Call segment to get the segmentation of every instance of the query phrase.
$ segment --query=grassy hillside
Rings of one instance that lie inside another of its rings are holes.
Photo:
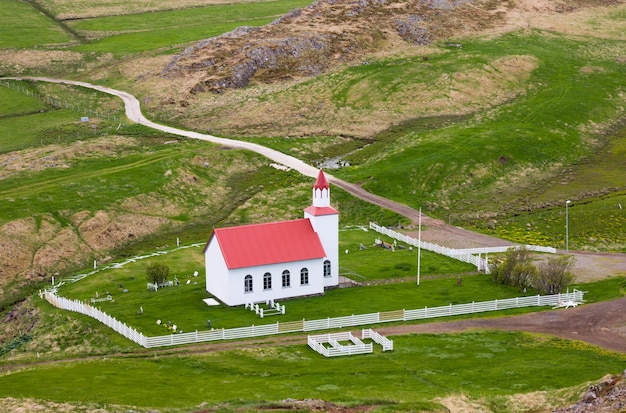
[[[205,0],[153,1],[40,0],[31,2],[3,1],[0,21],[6,33],[0,40],[0,76],[41,75],[76,78],[129,91],[138,97],[147,116],[161,122],[262,143],[320,166],[331,158],[331,173],[459,226],[468,226],[519,242],[564,247],[564,201],[569,198],[570,248],[626,252],[625,103],[626,97],[625,6],[622,0],[461,1],[456,9],[445,2],[319,2],[276,20],[291,9],[307,7],[307,1],[285,0],[248,3]],[[88,318],[56,311],[32,295],[38,287],[83,268],[174,245],[205,241],[213,227],[299,217],[310,199],[310,179],[272,168],[267,160],[251,153],[177,138],[127,123],[119,100],[81,88],[14,81],[0,85],[0,289],[0,410],[95,411],[159,410],[177,412],[217,409],[224,411],[278,410],[287,398],[330,400],[325,409],[396,411],[443,410],[449,401],[474,410],[510,411],[521,404],[515,395],[523,392],[525,407],[564,404],[602,375],[623,370],[624,357],[575,342],[525,334],[472,332],[458,335],[397,337],[397,352],[321,363],[302,345],[199,355],[147,354]],[[378,281],[374,268],[390,283],[352,291],[334,301],[347,306],[410,303],[413,299],[398,281],[414,273],[414,259],[381,260],[363,254],[346,270]],[[403,224],[402,218],[333,189],[333,203],[341,212],[341,225]],[[264,59],[276,61],[234,88],[216,88],[216,80],[232,79],[230,68]],[[110,360],[89,360],[16,369],[14,359],[34,360],[38,350],[43,359],[121,354]],[[427,257],[424,270],[427,275],[464,271]],[[428,303],[460,299],[446,286],[432,290]],[[115,282],[104,278],[77,287],[77,298]],[[623,280],[615,278],[602,285],[605,299],[622,294]],[[201,324],[205,313],[189,314],[183,306],[172,308],[173,315]],[[202,40],[240,26],[257,26],[276,21],[260,30],[240,30],[207,43]],[[312,299],[294,307],[296,316],[306,317],[317,304]],[[124,312],[132,314],[143,297],[130,297]],[[466,291],[492,291],[468,282]],[[368,294],[375,289],[384,300],[378,303]]]

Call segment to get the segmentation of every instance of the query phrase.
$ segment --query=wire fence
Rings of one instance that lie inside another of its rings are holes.
[[[39,100],[48,106],[57,109],[69,110],[78,114],[77,119],[86,124],[88,123],[91,118],[96,118],[102,121],[106,121],[108,126],[104,127],[102,123],[97,124],[93,123],[89,123],[89,128],[86,130],[79,129],[75,130],[76,134],[67,132],[64,136],[47,136],[36,139],[32,139],[26,142],[22,140],[18,141],[8,140],[0,141],[0,153],[5,153],[28,148],[47,145],[51,143],[69,143],[83,138],[103,135],[117,132],[121,129],[129,127],[128,120],[125,115],[123,107],[115,111],[104,111],[92,108],[88,103],[77,103],[74,101],[67,101],[38,93],[23,84],[19,81],[0,80],[0,85],[29,97]]]

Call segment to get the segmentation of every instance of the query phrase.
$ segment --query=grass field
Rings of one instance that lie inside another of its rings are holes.
[[[304,344],[298,346],[235,350],[203,355],[182,355],[166,357],[146,356],[44,365],[34,369],[25,369],[0,376],[0,397],[19,396],[29,398],[87,403],[97,400],[101,407],[117,404],[163,409],[167,411],[191,411],[203,402],[222,406],[220,411],[229,412],[231,408],[252,403],[261,405],[287,399],[319,399],[352,405],[381,405],[383,411],[416,411],[437,406],[436,399],[457,393],[503,405],[499,408],[506,410],[503,396],[536,391],[553,391],[593,380],[609,372],[620,373],[626,361],[623,355],[601,351],[585,344],[526,334],[501,332],[473,332],[450,335],[421,335],[393,337],[395,350],[387,353],[328,359],[312,351]]]
[[[43,15],[26,2],[22,2],[9,0],[0,0],[0,27],[4,27],[0,41],[0,49],[11,48],[30,48],[38,46],[60,45],[64,45],[73,41],[72,36],[65,31],[57,23]],[[12,28],[7,31],[6,28]]]
[[[72,28],[91,40],[87,43],[76,47],[75,50],[83,52],[113,53],[120,56],[147,52],[160,49],[169,50],[191,42],[216,36],[242,26],[260,26],[271,22],[291,9],[306,6],[310,2],[305,0],[279,0],[251,3],[237,3],[179,10],[175,10],[79,20],[69,23]]]

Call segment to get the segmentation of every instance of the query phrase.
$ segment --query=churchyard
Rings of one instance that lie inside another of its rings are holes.
[[[492,283],[490,276],[478,274],[473,266],[426,251],[421,251],[421,285],[416,287],[417,250],[402,246],[393,251],[374,245],[375,239],[383,236],[358,228],[340,230],[340,273],[363,285],[359,287],[328,290],[325,295],[283,301],[287,311],[279,317],[281,322],[306,319],[315,319],[373,312],[416,308],[513,297],[520,292]],[[168,335],[167,324],[176,325],[178,331],[206,330],[210,319],[212,328],[229,328],[277,322],[276,317],[262,319],[255,313],[240,306],[232,308],[224,305],[209,306],[203,300],[211,297],[205,290],[205,275],[202,251],[204,245],[197,244],[192,247],[179,249],[165,254],[135,260],[120,266],[110,262],[105,267],[118,267],[102,270],[75,282],[67,282],[59,288],[58,295],[90,303],[98,295],[96,307],[148,335]],[[172,286],[150,291],[145,270],[148,262],[158,262],[169,266]],[[463,279],[461,287],[457,285],[459,275]],[[388,244],[394,241],[383,237]],[[107,300],[109,294],[113,300]]]
[[[359,286],[327,290],[324,295],[287,300],[280,303],[286,309],[285,313],[262,318],[255,312],[241,306],[209,305],[204,301],[213,297],[205,291],[205,277],[202,245],[198,244],[153,256],[128,260],[122,265],[110,263],[104,269],[75,282],[65,281],[58,291],[59,296],[82,301],[92,305],[148,336],[159,336],[176,333],[208,330],[212,328],[231,328],[303,320],[313,320],[385,311],[406,310],[502,299],[535,294],[532,290],[522,293],[519,289],[505,286],[493,282],[491,276],[476,272],[474,266],[426,251],[421,252],[421,282],[417,287],[417,250],[400,244],[393,250],[374,245],[377,238],[387,243],[394,243],[391,239],[361,228],[340,230],[340,273],[357,282]],[[145,267],[151,262],[158,262],[169,266],[171,286],[149,290]],[[529,310],[519,309],[514,311],[520,312]]]

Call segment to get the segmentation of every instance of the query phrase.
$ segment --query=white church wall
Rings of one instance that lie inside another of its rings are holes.
[[[338,214],[314,216],[305,211],[304,217],[310,219],[311,222],[314,229],[317,233],[324,248],[326,254],[326,258],[331,262],[331,277],[324,277],[324,287],[337,286],[339,282],[338,276],[339,270],[339,261],[338,240],[339,236],[338,227]]]
[[[322,260],[317,259],[294,262],[230,270],[228,289],[230,293],[226,298],[217,297],[229,306],[242,305],[249,303],[262,302],[272,299],[276,301],[287,298],[319,294],[324,293],[324,286]],[[301,285],[301,268],[307,268],[309,273],[309,285]],[[282,287],[282,272],[289,269],[290,275],[290,287]],[[246,275],[251,275],[253,280],[253,292],[245,292],[245,279]],[[264,274],[270,272],[272,284],[270,289],[264,289]]]
[[[216,238],[212,238],[209,243],[205,251],[206,290],[222,301],[228,298],[228,269],[222,255]]]

